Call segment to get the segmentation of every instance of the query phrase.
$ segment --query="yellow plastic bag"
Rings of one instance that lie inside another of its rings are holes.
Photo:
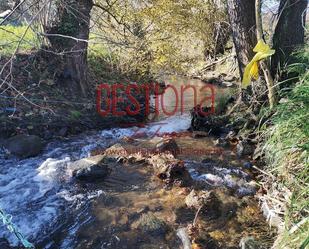
[[[268,57],[273,55],[276,51],[272,49],[266,44],[265,44],[263,40],[259,40],[253,51],[257,53],[246,67],[244,73],[242,83],[242,88],[246,88],[250,85],[251,81],[251,78],[256,79],[258,79],[258,74],[259,70],[258,65],[258,61],[262,60]]]

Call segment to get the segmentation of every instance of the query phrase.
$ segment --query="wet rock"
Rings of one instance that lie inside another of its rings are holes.
[[[167,232],[167,227],[166,223],[158,218],[154,215],[150,213],[146,214],[143,214],[139,219],[137,222],[137,228],[143,232],[148,233],[154,236],[158,236],[163,235]]]
[[[45,140],[49,140],[52,139],[53,135],[53,133],[49,130],[45,130],[43,133],[43,137]]]
[[[221,211],[222,203],[219,199],[217,195],[214,191],[204,191],[198,192],[194,190],[192,190],[190,194],[186,197],[185,201],[186,205],[190,208],[199,209],[203,212],[204,212],[213,217],[218,217],[221,215]]]
[[[258,188],[258,184],[254,181],[250,181],[249,183],[244,184],[244,186],[241,186],[237,189],[235,194],[239,197],[250,196],[251,194],[251,196],[255,195]]]
[[[173,156],[177,156],[180,152],[180,150],[176,142],[173,138],[168,138],[163,140],[156,145],[156,152],[161,153],[170,152]]]
[[[228,120],[227,117],[223,116],[219,116],[215,115],[211,109],[211,108],[206,107],[202,108],[202,107],[198,105],[191,110],[191,129],[194,131],[203,131],[208,133],[209,134],[213,135],[218,136],[226,130],[225,126]]]
[[[183,161],[173,158],[175,157],[171,154],[159,154],[151,156],[148,160],[148,163],[152,165],[157,176],[159,178],[163,181],[168,184],[176,184],[182,186],[189,186],[192,181],[192,179],[189,173],[184,165]]]
[[[191,208],[199,209],[203,204],[203,198],[199,196],[197,192],[194,190],[193,189],[187,197],[186,196],[185,202],[188,207]]]
[[[249,142],[250,141],[245,140],[244,141],[240,141],[237,145],[236,150],[237,148],[237,154],[239,157],[246,156],[251,156],[254,152],[255,148],[254,145]]]
[[[68,134],[68,128],[66,127],[64,127],[60,129],[58,133],[59,136],[64,137]]]
[[[120,158],[124,158],[129,156],[130,154],[128,150],[121,144],[116,144],[112,146],[105,150],[104,155],[111,161],[116,161]]]
[[[43,150],[44,144],[40,137],[33,135],[19,135],[12,137],[5,142],[5,148],[12,154],[22,158],[27,158],[36,156]]]
[[[262,249],[261,245],[252,237],[246,237],[242,238],[239,244],[239,247],[242,249]]]
[[[253,165],[251,162],[245,162],[243,165],[244,168],[248,169],[252,169]]]
[[[105,159],[104,155],[97,155],[99,156],[95,156],[79,160],[72,163],[70,165],[73,171],[72,172],[73,177],[74,177],[79,180],[90,181],[101,179],[106,177],[110,172],[109,166],[105,163],[104,159]]]

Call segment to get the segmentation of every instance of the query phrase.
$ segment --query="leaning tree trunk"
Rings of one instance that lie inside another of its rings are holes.
[[[53,50],[63,53],[63,58],[64,68],[62,77],[69,80],[72,89],[79,89],[84,96],[88,93],[87,74],[87,53],[89,36],[90,20],[90,15],[93,4],[93,0],[67,0],[57,2],[57,14],[56,12],[57,19],[51,26],[46,28],[47,35]]]
[[[238,61],[240,74],[241,78],[242,78],[244,71],[245,66],[249,63],[252,58],[254,54],[252,50],[257,42],[256,38],[255,27],[256,23],[255,18],[255,0],[227,0],[228,6],[228,10],[229,18],[232,30],[233,39]]]
[[[278,23],[275,29],[273,40],[273,46],[276,51],[275,55],[272,58],[272,71],[273,75],[277,75],[278,69],[284,66],[293,62],[292,60],[291,53],[299,46],[304,44],[304,28],[306,17],[306,11],[308,3],[308,0],[281,0],[278,13],[279,13],[279,18]]]

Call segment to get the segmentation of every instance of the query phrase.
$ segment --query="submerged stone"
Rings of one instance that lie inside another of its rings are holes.
[[[206,213],[211,216],[217,217],[221,215],[222,203],[215,192],[213,191],[204,191],[198,192],[194,190],[192,190],[185,200],[186,205],[190,208],[193,208],[198,210],[200,209],[201,211]]]
[[[167,231],[167,227],[166,223],[158,218],[154,215],[150,213],[146,214],[143,214],[139,219],[137,222],[137,228],[142,231],[146,233],[148,233],[155,236],[162,235],[164,235]]]
[[[169,183],[177,184],[181,186],[186,186],[190,185],[191,182],[192,184],[192,179],[190,175],[183,162],[183,161],[173,158],[175,157],[171,154],[157,154],[148,159],[148,163],[152,165],[154,169],[156,176],[160,179],[166,183],[171,184]]]

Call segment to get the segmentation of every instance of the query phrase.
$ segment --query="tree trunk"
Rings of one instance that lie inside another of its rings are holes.
[[[255,0],[227,0],[228,6],[228,10],[229,18],[232,30],[233,39],[236,51],[239,66],[239,70],[241,78],[242,78],[244,71],[245,66],[249,63],[252,58],[254,54],[252,50],[256,44],[256,31],[255,27],[256,23],[255,18]]]
[[[291,54],[295,48],[299,46],[304,44],[304,28],[306,17],[306,9],[308,4],[308,0],[281,0],[278,13],[279,13],[279,18],[278,23],[275,29],[273,40],[273,46],[276,51],[275,55],[272,58],[272,74],[276,75],[279,68],[294,62],[292,60]]]
[[[89,36],[90,20],[90,15],[93,4],[92,0],[70,0],[68,1],[60,1],[57,4],[57,19],[53,24],[53,26],[46,29],[47,35],[53,50],[64,53],[63,58],[64,68],[62,78],[71,84],[71,89],[79,89],[85,97],[88,91],[87,74],[87,53]]]

